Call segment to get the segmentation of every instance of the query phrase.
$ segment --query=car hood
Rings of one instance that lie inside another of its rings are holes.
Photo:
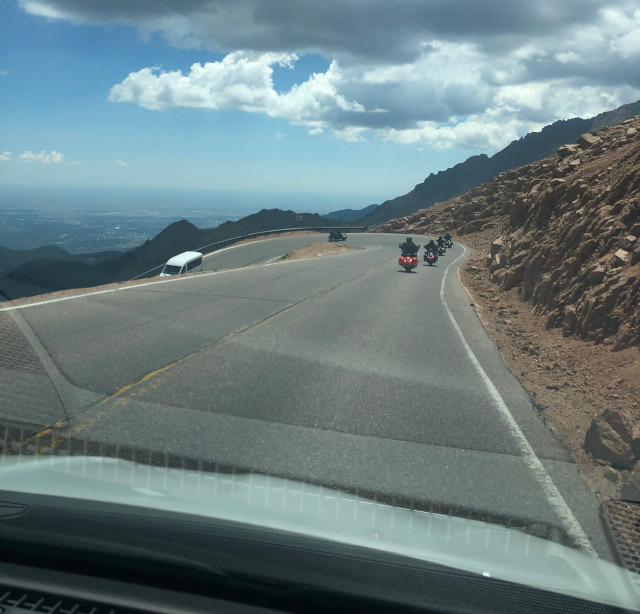
[[[474,573],[634,610],[640,607],[637,576],[621,568],[559,544],[504,527],[474,520],[391,506],[328,488],[253,473],[218,473],[150,466],[113,458],[97,457],[4,457],[0,463],[0,484],[3,490],[115,503],[231,521],[363,547],[448,566]]]

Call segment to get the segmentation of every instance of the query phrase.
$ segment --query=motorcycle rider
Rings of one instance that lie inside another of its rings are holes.
[[[443,235],[439,235],[437,242],[438,247],[445,247],[445,242],[442,236]]]
[[[410,255],[416,255],[421,245],[414,243],[411,237],[407,237],[406,241],[399,246],[403,255],[407,254]]]
[[[451,241],[452,237],[450,233],[448,231],[444,236],[445,241],[447,242]]]
[[[437,246],[433,239],[431,239],[429,243],[425,245],[425,250],[427,251],[431,251],[435,254],[437,254]]]

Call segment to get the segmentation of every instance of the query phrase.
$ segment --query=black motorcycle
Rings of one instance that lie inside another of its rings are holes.
[[[347,240],[347,235],[338,230],[334,230],[330,232],[328,239],[329,242],[338,241],[343,241]]]
[[[438,259],[438,255],[431,249],[430,249],[426,251],[425,252],[423,257],[425,262],[430,266],[434,265],[437,261]]]

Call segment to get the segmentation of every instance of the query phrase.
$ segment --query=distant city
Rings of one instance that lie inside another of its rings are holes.
[[[242,215],[219,216],[200,211],[185,210],[178,214],[168,211],[143,211],[138,213],[117,211],[79,211],[57,212],[21,210],[0,211],[0,245],[7,248],[24,250],[46,245],[56,245],[72,254],[108,251],[126,251],[135,247],[154,237],[171,223],[180,219],[186,219],[200,228],[214,227],[225,221],[239,219]]]
[[[0,246],[12,249],[26,250],[45,245],[56,245],[72,254],[112,251],[127,251],[152,238],[174,221],[186,219],[200,228],[213,228],[226,221],[234,221],[264,208],[277,208],[320,213],[344,207],[361,206],[366,203],[366,196],[337,197],[329,195],[259,194],[178,190],[151,190],[114,188],[104,189],[48,187],[16,187],[0,186]]]

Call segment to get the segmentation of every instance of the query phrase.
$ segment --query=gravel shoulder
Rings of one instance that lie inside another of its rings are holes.
[[[355,248],[349,247],[343,243],[328,243],[330,242],[318,243],[312,243],[304,248],[297,250],[293,250],[284,255],[282,260],[295,260],[342,254],[347,252],[356,250],[361,248]]]
[[[609,409],[639,413],[640,389],[640,350],[636,347],[614,352],[607,344],[596,344],[563,336],[561,328],[546,329],[544,319],[534,313],[531,304],[522,300],[515,288],[506,292],[490,281],[486,273],[485,258],[495,233],[490,231],[465,236],[464,242],[471,250],[471,254],[459,269],[458,276],[471,298],[477,313],[487,332],[496,342],[504,362],[530,395],[542,418],[569,451],[585,480],[601,501],[620,497],[620,488],[630,472],[615,469],[607,464],[599,462],[586,453],[583,447],[586,434],[593,420]]]

